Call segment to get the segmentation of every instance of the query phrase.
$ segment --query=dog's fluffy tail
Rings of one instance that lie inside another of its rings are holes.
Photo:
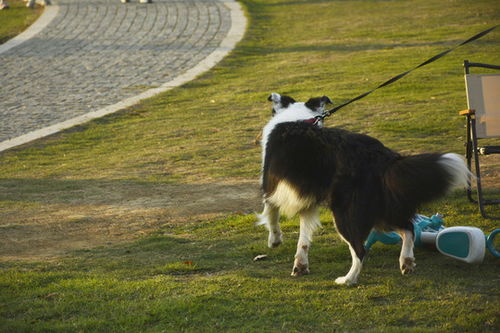
[[[462,188],[469,186],[470,179],[474,176],[472,174],[466,166],[464,158],[460,155],[452,153],[448,153],[441,156],[440,160],[438,161],[447,171],[451,176],[451,181],[449,189]]]
[[[471,175],[463,159],[459,154],[449,153],[447,154],[423,154],[403,157],[389,167],[384,176],[384,182],[392,203],[397,204],[407,204],[419,206],[421,204],[437,199],[453,189],[468,186]]]

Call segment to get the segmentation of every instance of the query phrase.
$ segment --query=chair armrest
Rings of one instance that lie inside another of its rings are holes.
[[[479,147],[479,153],[482,155],[499,154],[500,154],[500,146],[485,146],[483,147]]]
[[[459,115],[465,116],[468,115],[473,115],[475,114],[475,110],[467,109],[465,110],[459,111]]]

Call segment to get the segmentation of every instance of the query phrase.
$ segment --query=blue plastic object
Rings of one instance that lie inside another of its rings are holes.
[[[383,243],[384,244],[389,245],[393,245],[398,243],[401,242],[401,238],[397,233],[393,232],[384,233],[373,230],[369,235],[364,245],[365,249],[369,249],[372,245],[378,241]]]
[[[440,235],[439,233],[445,229],[442,217],[439,213],[429,217],[416,214],[413,220],[415,237],[414,244],[419,247],[429,244],[437,245],[439,251],[444,254],[451,256],[457,259],[463,258],[467,258],[470,254],[471,239],[469,239],[472,229],[478,229],[473,227],[453,227],[446,230],[450,232],[444,232]],[[401,238],[397,232],[380,232],[373,230],[369,235],[364,245],[366,250],[369,250],[374,243],[379,242],[388,245],[393,245],[401,242]],[[500,233],[500,229],[496,229],[488,236],[485,235],[485,242],[482,246],[486,245],[486,247],[495,257],[500,258],[500,253],[495,247],[494,241],[497,234]],[[477,242],[478,238],[476,231],[475,241],[472,243],[477,247],[482,242]],[[439,244],[436,244],[436,238],[438,238]]]
[[[442,215],[436,214],[429,218],[425,216],[417,214],[413,220],[414,225],[415,241],[415,246],[423,246],[422,237],[422,232],[432,233],[436,233],[443,229],[444,229]],[[373,230],[369,235],[365,243],[365,249],[370,249],[372,245],[378,241],[384,244],[389,245],[393,245],[401,242],[401,237],[395,232],[380,232]]]
[[[419,247],[424,245],[422,232],[436,234],[440,231],[444,229],[442,215],[436,214],[430,217],[430,218],[423,215],[416,214],[413,220],[414,225],[415,241],[415,246],[419,246]]]
[[[494,243],[494,240],[497,234],[500,233],[500,229],[496,229],[488,236],[486,240],[486,244],[488,249],[495,257],[500,258],[500,252],[496,250]]]
[[[445,253],[452,254],[457,257],[462,259],[467,258],[468,254],[469,254],[470,242],[468,235],[462,232],[454,232],[450,233],[447,233],[440,237],[439,249]],[[484,243],[483,248],[484,250]],[[484,251],[483,254],[484,257]]]

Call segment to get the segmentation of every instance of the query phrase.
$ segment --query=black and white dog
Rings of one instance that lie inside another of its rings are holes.
[[[323,128],[315,119],[331,101],[328,97],[312,98],[307,103],[296,102],[293,98],[274,93],[268,98],[273,104],[273,118],[264,126],[261,143],[263,152],[262,186],[264,194],[264,211],[259,215],[260,223],[266,225],[269,231],[268,246],[275,247],[282,243],[282,235],[279,224],[280,211],[289,217],[300,214],[300,234],[292,274],[296,276],[309,273],[308,253],[313,233],[319,225],[319,206],[324,203],[332,210],[337,229],[343,240],[348,243],[352,258],[352,266],[346,275],[335,280],[339,284],[356,284],[365,254],[364,242],[372,229],[393,230],[399,233],[403,241],[399,262],[402,275],[413,271],[415,264],[413,252],[414,238],[412,219],[420,205],[442,196],[453,188],[467,186],[469,172],[461,156],[452,153],[403,156],[389,149],[376,139],[366,135],[353,133],[339,128]]]

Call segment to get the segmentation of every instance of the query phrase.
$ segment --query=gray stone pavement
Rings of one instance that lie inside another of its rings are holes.
[[[227,34],[231,26],[231,12],[223,2],[214,0],[155,0],[150,4],[141,4],[136,0],[124,5],[118,0],[61,0],[52,2],[59,7],[54,19],[36,35],[19,45],[0,54],[0,142],[52,125],[113,104],[152,88],[158,87],[196,65],[215,50]]]

